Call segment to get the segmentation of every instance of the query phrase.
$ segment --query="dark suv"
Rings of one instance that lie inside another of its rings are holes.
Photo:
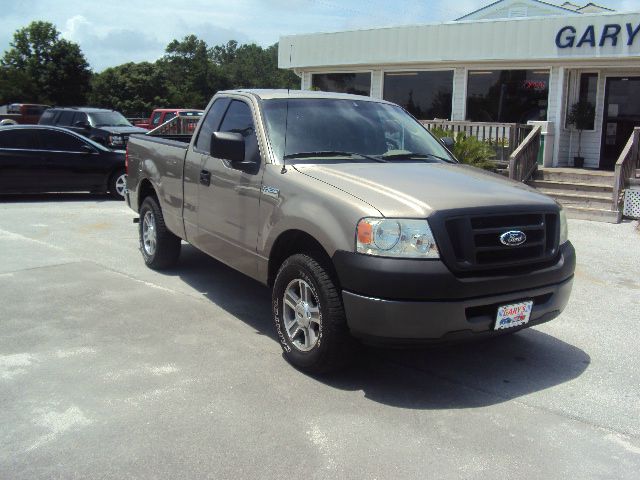
[[[39,124],[56,126],[68,128],[105,146],[112,149],[124,149],[130,135],[136,133],[148,133],[145,129],[133,126],[121,113],[112,110],[93,108],[66,107],[62,108],[52,108],[45,111],[39,120]]]

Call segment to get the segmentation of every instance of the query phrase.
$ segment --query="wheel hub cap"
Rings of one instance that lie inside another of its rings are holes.
[[[301,351],[308,351],[316,346],[320,337],[321,321],[320,310],[317,296],[306,281],[299,279],[292,280],[285,290],[283,301],[283,317],[285,329],[290,340],[295,347]]]

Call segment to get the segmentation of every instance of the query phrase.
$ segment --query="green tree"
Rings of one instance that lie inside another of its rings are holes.
[[[174,40],[167,45],[164,57],[157,62],[165,75],[169,101],[174,106],[203,108],[217,90],[224,87],[224,82],[219,67],[214,64],[206,42],[193,35],[189,35],[180,40]]]
[[[160,108],[168,105],[168,91],[164,72],[155,63],[142,62],[138,63],[128,63],[109,68],[94,76],[91,83],[92,88],[89,97],[89,104],[101,107],[115,109],[129,116],[146,116],[155,108]]]
[[[299,88],[300,80],[292,71],[278,69],[277,63],[278,51],[278,45],[275,44],[265,49],[255,44],[248,44],[237,46],[237,42],[230,42],[225,46],[214,47],[213,52],[214,61],[218,62],[222,69],[228,84],[235,88]]]
[[[489,144],[478,139],[474,136],[468,136],[463,132],[454,132],[440,128],[434,128],[430,132],[438,138],[451,137],[455,140],[452,148],[452,152],[459,161],[465,164],[491,171],[495,170],[496,166],[494,161],[495,157],[495,151]]]
[[[0,83],[0,97],[12,96],[13,101],[25,101],[37,103],[48,103],[62,105],[83,104],[86,100],[91,74],[88,64],[80,48],[77,44],[61,38],[55,26],[49,22],[35,21],[14,33],[13,40],[0,62],[5,77],[8,81]]]

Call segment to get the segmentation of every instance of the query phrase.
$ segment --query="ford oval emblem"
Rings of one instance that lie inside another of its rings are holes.
[[[521,245],[525,243],[527,238],[525,233],[521,231],[514,230],[503,233],[500,237],[500,241],[503,245],[510,246],[517,246]]]

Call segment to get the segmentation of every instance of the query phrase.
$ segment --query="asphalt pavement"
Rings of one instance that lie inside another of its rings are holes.
[[[570,235],[579,256],[573,294],[567,310],[553,322],[506,337],[482,343],[417,350],[364,349],[352,369],[321,378],[307,376],[286,364],[272,330],[269,289],[185,245],[178,268],[163,274],[146,269],[139,252],[134,214],[124,204],[104,197],[79,194],[0,197],[0,479],[199,479],[203,478],[506,479],[640,479],[640,233],[630,221],[619,225],[570,220]]]

